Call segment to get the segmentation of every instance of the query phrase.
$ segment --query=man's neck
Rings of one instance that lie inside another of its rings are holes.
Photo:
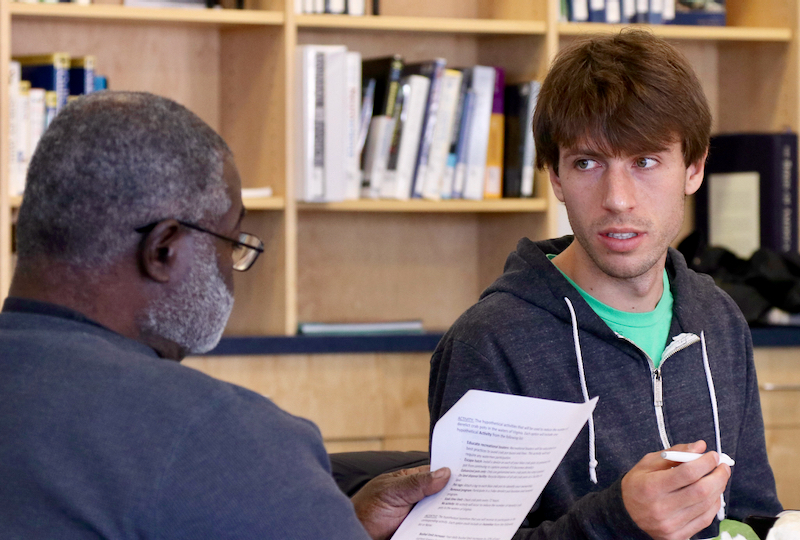
[[[585,253],[575,247],[575,241],[567,249],[552,259],[553,263],[583,290],[599,301],[615,309],[628,312],[648,312],[654,310],[662,296],[664,288],[663,283],[663,272],[667,254],[656,264],[643,274],[632,278],[620,278],[609,275],[604,272],[593,263]]]

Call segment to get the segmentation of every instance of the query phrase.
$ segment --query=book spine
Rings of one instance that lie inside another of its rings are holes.
[[[365,0],[347,0],[347,14],[353,16],[365,16]]]
[[[570,22],[587,22],[589,19],[589,5],[588,0],[569,0],[570,4]]]
[[[454,183],[455,177],[455,170],[458,158],[458,147],[464,125],[463,125],[466,96],[469,89],[469,83],[471,79],[471,71],[468,69],[462,72],[462,78],[458,96],[458,101],[453,122],[453,129],[450,136],[450,144],[442,180],[442,185],[440,194],[443,199],[453,198]]]
[[[650,24],[662,24],[663,22],[664,0],[650,0],[649,6],[649,10],[647,18],[647,22]]]
[[[438,116],[430,152],[422,196],[427,199],[437,200],[441,198],[443,180],[447,161],[459,97],[462,74],[459,70],[447,69],[443,74],[440,94]]]
[[[589,6],[588,21],[591,22],[605,23],[606,21],[605,13],[606,5],[605,7],[606,0],[589,0]]]
[[[325,137],[326,133],[325,118],[325,53],[314,51],[314,131],[313,154],[313,166],[310,181],[310,186],[306,196],[306,201],[322,201],[325,196]]]
[[[324,201],[329,202],[339,202],[345,200],[346,175],[348,159],[347,140],[347,62],[346,58],[347,50],[345,46],[324,46],[325,62],[325,95],[324,99],[325,115],[324,158],[324,178],[325,190]]]
[[[503,179],[503,198],[518,198],[520,194],[523,136],[524,137],[525,116],[527,109],[527,83],[506,86],[504,104],[506,116],[505,125],[505,143]]]
[[[346,180],[344,197],[347,201],[359,198],[361,181],[360,166],[360,146],[359,142],[361,122],[361,56],[359,52],[350,51],[346,52],[346,62],[347,138],[346,153],[347,157],[346,172]]]
[[[780,151],[780,192],[778,201],[780,210],[778,213],[780,221],[778,225],[779,235],[779,244],[777,248],[782,252],[788,252],[797,253],[798,249],[798,142],[796,134],[787,134],[781,138]],[[763,209],[762,212],[771,215],[775,210]]]
[[[446,64],[446,60],[442,58],[436,58],[426,70],[429,74],[429,87],[423,119],[423,124],[414,172],[412,176],[412,196],[418,198],[422,197],[425,179],[427,175],[428,165],[433,136],[438,118],[438,112],[440,104],[440,92],[442,77]]]
[[[403,127],[398,154],[396,173],[395,190],[390,196],[397,199],[406,200],[411,197],[413,179],[422,132],[426,105],[431,83],[430,78],[420,75],[409,75],[409,82],[408,106],[404,108],[404,116]]]
[[[474,66],[473,71],[472,87],[475,92],[475,107],[470,127],[469,144],[467,152],[467,173],[462,197],[466,199],[479,200],[483,198],[484,184],[484,178],[488,145],[489,129],[494,92],[495,74],[495,68],[488,66]]]
[[[9,61],[8,86],[8,92],[9,98],[8,107],[9,129],[9,168],[7,172],[9,180],[8,184],[9,194],[12,196],[20,195],[22,191],[18,184],[20,161],[20,113],[19,114],[20,100],[21,68],[19,62],[13,61]]]
[[[483,198],[500,198],[502,194],[504,135],[504,95],[505,77],[503,68],[495,68],[495,82],[489,127],[484,185]]]
[[[622,4],[622,12],[621,14],[623,23],[631,23],[635,22],[636,16],[636,0],[621,0]]]
[[[605,21],[610,24],[617,24],[622,22],[622,16],[621,9],[620,0],[606,0],[605,13]]]
[[[31,88],[29,92],[29,112],[28,147],[32,156],[45,129],[45,90],[38,88]]]
[[[459,199],[463,197],[463,193],[466,180],[467,164],[467,158],[470,134],[472,128],[476,97],[474,90],[468,90],[465,96],[459,133],[458,144],[453,165],[452,193],[451,197],[455,199]]]
[[[535,109],[539,94],[541,83],[537,81],[531,81],[529,84],[529,94],[527,102],[527,108],[525,124],[522,172],[520,192],[520,196],[524,198],[529,198],[534,196],[534,180],[536,153],[532,125],[533,114]]]
[[[639,23],[646,23],[648,19],[649,7],[649,0],[636,0],[636,9],[634,19],[632,22]]]
[[[382,175],[379,194],[381,198],[393,198],[396,191],[396,173],[398,161],[400,143],[406,117],[404,111],[408,103],[410,91],[410,85],[405,81],[399,84],[396,100],[393,111],[393,119],[391,137],[386,139],[385,142],[390,141],[386,155],[388,156],[386,161],[385,170],[381,171]]]

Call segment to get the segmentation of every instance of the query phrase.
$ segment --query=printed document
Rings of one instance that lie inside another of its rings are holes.
[[[393,536],[393,540],[509,540],[514,535],[594,409],[597,397],[585,403],[570,403],[475,390],[469,390],[434,426],[431,448],[431,470],[445,466],[451,469],[451,480],[442,491],[418,503]]]

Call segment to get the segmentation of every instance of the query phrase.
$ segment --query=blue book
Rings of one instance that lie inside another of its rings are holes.
[[[94,92],[95,65],[96,62],[95,57],[90,55],[81,57],[70,58],[69,81],[69,95],[75,96],[89,94]]]
[[[21,68],[21,79],[30,81],[33,88],[42,88],[48,91],[55,91],[57,98],[57,112],[67,104],[69,93],[69,81],[70,55],[66,53],[52,53],[54,54],[14,57],[13,59],[20,62]]]
[[[675,18],[669,22],[670,24],[687,25],[718,26],[724,26],[726,23],[726,9],[725,0],[708,0],[699,6],[685,0],[680,0],[676,2]]]
[[[589,8],[588,21],[591,22],[606,23],[606,0],[589,0]]]
[[[462,198],[467,174],[467,162],[468,144],[470,136],[470,130],[474,114],[476,94],[472,89],[465,93],[459,135],[455,157],[455,178],[453,182],[452,199],[458,199]]]

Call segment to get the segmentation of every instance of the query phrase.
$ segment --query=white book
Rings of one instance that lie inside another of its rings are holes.
[[[588,21],[589,17],[589,5],[588,0],[569,0],[571,4],[571,22],[584,22]]]
[[[296,148],[295,152],[296,198],[302,201],[322,201],[324,197],[324,96],[322,84],[324,79],[324,54],[309,46],[298,46],[297,51],[296,85],[300,93],[296,100]]]
[[[343,46],[317,46],[325,54],[325,85],[324,98],[325,102],[324,165],[325,191],[324,198],[326,202],[336,202],[345,200],[346,173],[347,167],[347,107],[347,48]]]
[[[45,114],[46,110],[45,103],[45,90],[40,88],[31,88],[29,92],[29,116],[28,139],[28,147],[30,156],[32,156],[45,129]]]
[[[346,119],[347,124],[346,153],[347,159],[345,173],[345,186],[344,199],[351,200],[359,198],[361,182],[359,141],[361,105],[361,53],[348,50],[346,54],[346,98],[347,102]]]
[[[347,15],[361,16],[365,15],[365,0],[347,0]]]
[[[488,145],[489,127],[493,101],[496,70],[490,66],[473,66],[471,88],[475,93],[475,105],[469,132],[469,137],[467,151],[466,174],[462,196],[464,199],[479,200],[483,198],[484,188],[484,178]]]
[[[313,0],[312,3],[312,13],[315,13],[320,14],[325,12],[325,0]]]
[[[18,112],[19,106],[19,92],[21,77],[21,67],[18,61],[9,61],[8,88],[9,101],[8,105],[9,125],[9,170],[7,171],[9,180],[8,184],[9,194],[13,196],[20,195],[22,191],[17,184],[19,164],[18,155],[19,157],[19,116]]]
[[[463,74],[459,70],[447,69],[442,75],[440,102],[437,121],[434,132],[428,162],[426,174],[423,180],[422,196],[427,199],[439,200],[441,195],[448,156],[449,152]]]
[[[372,117],[365,146],[363,178],[361,197],[374,199],[379,198],[383,176],[386,170],[388,154],[394,129],[395,119],[384,115],[377,115]]]
[[[636,0],[636,9],[635,18],[636,22],[646,22],[648,19],[648,15],[650,7],[649,4],[649,0]]]
[[[396,171],[386,171],[381,188],[381,197],[403,200],[410,199],[414,173],[430,83],[430,78],[419,75],[410,75],[402,82],[403,96],[403,103],[400,120],[402,125],[398,150]]]
[[[622,15],[621,11],[620,0],[606,0],[605,9],[605,22],[611,24],[617,24],[622,22]]]
[[[674,20],[676,12],[676,0],[663,0],[664,3],[663,8],[663,22],[666,23]]]
[[[622,14],[623,22],[627,23],[631,22],[635,19],[636,13],[636,0],[622,0]]]
[[[344,14],[346,9],[345,4],[345,0],[326,0],[326,8],[325,12],[332,14]]]
[[[315,1],[313,0],[301,0],[302,4],[302,13],[309,14],[313,14],[314,12],[314,7]]]
[[[536,157],[535,150],[535,144],[533,139],[532,120],[541,85],[539,81],[531,81],[529,84],[529,92],[528,105],[526,114],[527,122],[526,120],[525,138],[523,148],[523,162],[520,195],[522,197],[532,197],[534,189],[534,175],[535,169],[534,165]]]

